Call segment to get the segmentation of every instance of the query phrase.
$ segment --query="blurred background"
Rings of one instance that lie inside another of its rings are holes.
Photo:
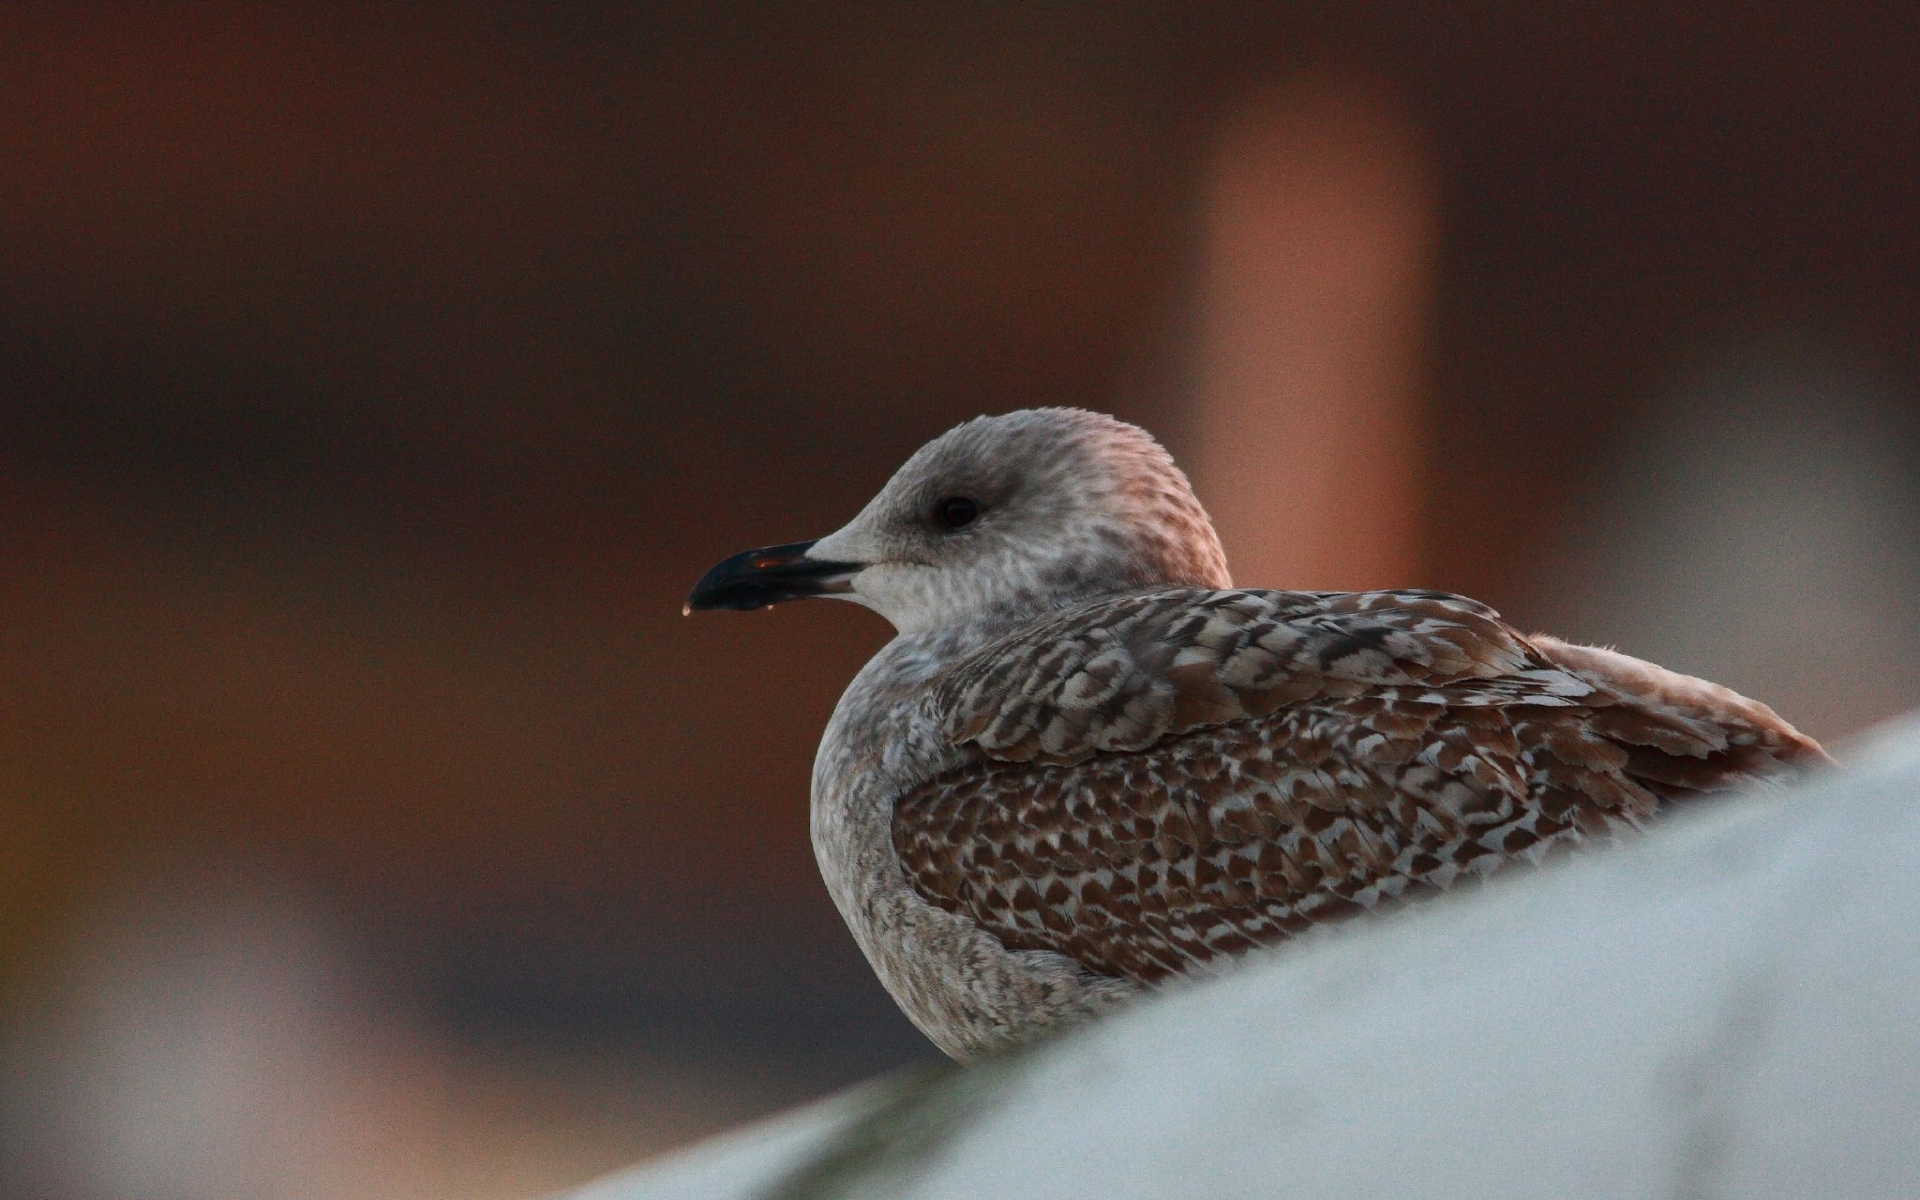
[[[922,441],[968,415],[1037,404],[1088,405],[1147,424],[1176,450],[1218,518],[1242,584],[1303,587],[1434,586],[1484,597],[1519,625],[1619,647],[1747,690],[1829,740],[1920,702],[1920,29],[1903,4],[1187,5],[1115,0],[1056,4],[796,5],[10,6],[0,28],[0,1194],[56,1200],[531,1196],[931,1053],[861,962],[818,882],[805,830],[810,755],[839,689],[888,633],[875,616],[840,604],[683,621],[678,604],[698,572],[728,552],[832,530]]]

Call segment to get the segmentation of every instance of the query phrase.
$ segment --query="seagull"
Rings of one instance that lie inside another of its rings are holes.
[[[1284,591],[1234,587],[1221,545],[1186,476],[1147,431],[1093,411],[1046,407],[971,419],[919,449],[849,524],[820,540],[752,549],[719,562],[694,586],[685,610],[751,610],[806,596],[839,597],[878,611],[898,632],[855,676],[828,723],[813,770],[810,832],[828,891],[879,978],[910,1019],[947,1055],[969,1062],[1180,980],[1215,974],[1245,954],[1584,844],[1630,837],[1666,806],[1698,795],[1781,781],[1831,759],[1769,708],[1724,687],[1612,651],[1518,632],[1486,604],[1440,591]]]

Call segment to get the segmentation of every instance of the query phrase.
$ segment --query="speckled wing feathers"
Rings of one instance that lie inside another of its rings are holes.
[[[967,916],[1012,948],[1060,951],[1099,973],[1147,982],[1204,968],[1237,952],[1568,844],[1639,825],[1664,800],[1778,772],[1820,752],[1760,704],[1625,657],[1518,635],[1479,603],[1432,592],[1315,593],[1174,589],[1101,599],[1041,621],[954,664],[928,695],[935,714],[977,757],[896,801],[893,844],[911,884],[934,905]]]
[[[934,691],[934,703],[956,742],[971,742],[998,760],[1072,763],[1099,751],[1144,749],[1170,733],[1271,713],[1286,704],[1390,688],[1389,697],[1416,697],[1433,687],[1472,678],[1486,686],[1457,690],[1455,704],[1503,704],[1527,697],[1548,705],[1573,703],[1593,686],[1539,658],[1493,611],[1471,600],[1434,592],[1300,593],[1248,590],[1169,589],[1100,600],[1069,608],[954,665]]]

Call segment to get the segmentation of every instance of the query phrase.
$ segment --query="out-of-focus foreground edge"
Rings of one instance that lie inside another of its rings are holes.
[[[920,1071],[880,1080],[588,1186],[570,1200],[683,1200],[850,1196],[1310,1196],[1359,1194],[1593,1197],[1659,1194],[1920,1196],[1920,927],[1920,713],[1873,729],[1836,755],[1848,766],[1787,791],[1728,798],[1675,814],[1635,845],[1594,851],[1305,946],[1283,948],[1221,979],[1182,989],[1027,1052],[967,1070]]]

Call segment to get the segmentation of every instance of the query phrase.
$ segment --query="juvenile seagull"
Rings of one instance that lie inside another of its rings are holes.
[[[1213,971],[1248,950],[1576,843],[1638,829],[1664,804],[1828,762],[1822,750],[1760,702],[1621,654],[1518,633],[1483,603],[1435,591],[1295,592],[1233,588],[1219,541],[1184,475],[1146,431],[1086,410],[1038,409],[970,420],[918,450],[850,524],[821,540],[752,550],[720,562],[693,589],[687,609],[753,609],[804,596],[836,595],[880,612],[899,632],[854,678],[827,726],[812,776],[811,838],[831,896],[881,980],[914,1023],[947,1054],[966,1061],[1061,1022],[1082,1019],[1163,981]]]

